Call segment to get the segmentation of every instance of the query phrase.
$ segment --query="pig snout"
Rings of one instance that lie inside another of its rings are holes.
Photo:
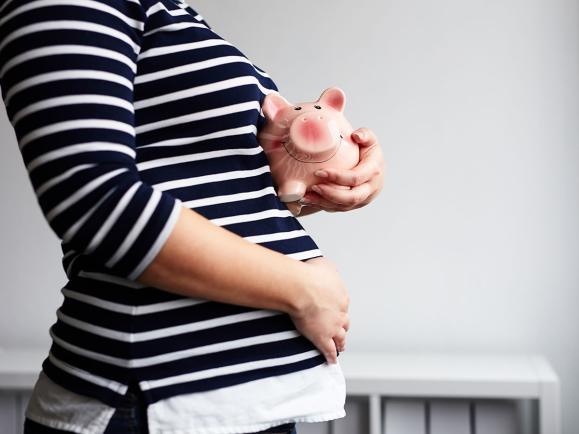
[[[294,120],[290,128],[290,136],[292,141],[298,146],[308,148],[315,144],[331,143],[333,139],[327,123],[323,116],[317,116],[313,113],[300,116]]]
[[[293,120],[290,127],[289,134],[289,141],[290,145],[288,150],[295,158],[313,161],[327,158],[331,156],[339,143],[340,135],[336,121],[323,115],[315,113],[304,113]]]

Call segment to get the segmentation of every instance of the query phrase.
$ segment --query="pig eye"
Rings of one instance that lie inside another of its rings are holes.
[[[321,106],[317,105],[313,106],[317,109],[321,109]]]
[[[294,107],[294,110],[300,110],[303,108],[299,106],[298,107]]]

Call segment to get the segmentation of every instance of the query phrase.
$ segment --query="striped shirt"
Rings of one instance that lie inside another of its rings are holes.
[[[37,201],[50,227],[62,242],[62,262],[68,281],[61,290],[64,300],[50,329],[52,344],[42,366],[43,374],[55,385],[115,409],[130,382],[138,383],[148,404],[151,429],[178,429],[193,434],[249,432],[291,421],[318,421],[344,417],[345,388],[339,365],[328,365],[322,353],[296,329],[287,313],[182,296],[138,283],[136,279],[153,260],[172,231],[181,207],[193,209],[215,224],[263,246],[302,261],[323,255],[318,246],[276,195],[267,159],[256,137],[265,120],[260,108],[266,94],[278,90],[271,77],[231,44],[214,32],[202,16],[181,0],[0,0],[0,84],[3,98]],[[273,409],[266,407],[287,400],[292,404]],[[249,417],[232,409],[252,410]]]

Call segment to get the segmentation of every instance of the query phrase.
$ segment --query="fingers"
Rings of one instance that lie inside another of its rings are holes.
[[[336,209],[343,209],[343,207],[336,207],[336,205],[343,205],[351,208],[365,202],[367,199],[374,191],[373,186],[369,183],[363,183],[365,184],[358,185],[348,190],[334,188],[330,186],[322,184],[313,185],[312,189],[328,202],[333,203]]]
[[[304,206],[317,208],[322,209],[327,212],[335,212],[339,210],[337,204],[333,203],[326,199],[322,196],[312,191],[307,193],[302,200],[302,203]]]
[[[337,351],[341,352],[345,350],[346,336],[346,331],[342,327],[337,335],[333,337],[334,342],[336,346]]]
[[[342,326],[345,331],[347,332],[349,330],[350,326],[350,321],[349,316],[346,312],[345,316],[345,320]]]
[[[337,360],[337,353],[345,351],[346,338],[346,334],[349,328],[350,323],[348,313],[343,313],[344,320],[342,325],[339,330],[336,334],[332,339],[335,346],[335,352],[336,350],[335,358],[326,356],[327,360]]]
[[[323,353],[328,363],[337,363],[337,353],[345,351],[346,337],[347,330],[349,329],[349,319],[347,314],[344,314],[345,321],[338,331],[324,346],[321,350]]]
[[[329,364],[333,364],[337,363],[337,352],[336,345],[333,339],[329,338],[325,343],[324,347],[322,351],[323,352],[326,359]]]
[[[360,161],[353,169],[321,168],[313,173],[320,178],[320,183],[311,187],[303,200],[303,204],[311,208],[320,209],[330,212],[347,211],[367,205],[379,193],[383,186],[384,168],[385,164],[381,149],[376,136],[372,130],[363,127],[356,130],[352,133],[353,140],[360,145]]]
[[[289,211],[295,216],[299,216],[301,212],[303,205],[302,203],[295,201],[297,202],[289,202],[285,203]]]
[[[377,137],[373,131],[365,127],[361,127],[352,132],[352,139],[360,145],[365,146],[371,146],[377,142]]]
[[[341,185],[350,186],[356,186],[364,183],[381,173],[381,167],[384,163],[378,144],[377,137],[373,131],[367,128],[363,127],[356,130],[351,134],[354,141],[367,149],[361,149],[360,161],[353,169],[347,170],[343,170],[332,168],[324,168],[316,171],[315,175],[320,177],[326,182],[334,182]]]
[[[363,156],[359,163],[352,169],[346,169],[326,168],[315,171],[314,174],[320,177],[325,182],[333,182],[340,185],[349,186],[356,186],[368,182],[373,177],[380,173],[380,168],[375,159]]]

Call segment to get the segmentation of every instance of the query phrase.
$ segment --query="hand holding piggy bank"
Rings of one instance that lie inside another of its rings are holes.
[[[360,157],[359,146],[351,140],[352,126],[344,117],[345,95],[343,91],[335,86],[325,90],[317,101],[291,104],[278,93],[270,93],[265,97],[262,108],[266,121],[258,135],[258,139],[267,156],[274,182],[277,186],[277,194],[282,202],[292,202],[301,199],[310,186],[320,183],[320,179],[314,175],[315,171],[324,167],[343,169],[351,169],[357,165]],[[331,183],[336,187],[348,189],[351,187]]]

